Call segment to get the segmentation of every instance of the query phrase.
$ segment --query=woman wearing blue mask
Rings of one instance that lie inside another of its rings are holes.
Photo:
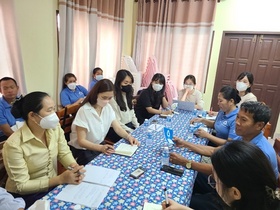
[[[62,90],[60,94],[61,105],[64,107],[68,106],[67,105],[76,104],[80,104],[84,101],[83,100],[88,93],[87,89],[80,85],[77,85],[77,79],[75,75],[71,73],[67,73],[63,78],[63,86]]]
[[[46,194],[54,187],[61,184],[79,184],[85,176],[77,172],[84,172],[83,166],[79,166],[74,159],[65,139],[63,130],[60,127],[58,118],[55,112],[55,105],[49,94],[42,92],[33,92],[28,94],[18,101],[15,102],[12,109],[12,113],[20,114],[25,121],[24,125],[10,136],[4,145],[3,154],[4,163],[8,174],[8,179],[6,185],[6,189],[15,197],[21,197],[25,200],[27,208],[38,199],[42,197]],[[71,167],[73,170],[68,170],[57,176],[57,161],[61,162],[65,168]]]
[[[134,83],[134,79],[133,76],[130,71],[122,69],[117,72],[115,81],[114,85],[115,91],[115,96],[110,100],[110,104],[115,112],[116,116],[116,118],[120,124],[123,129],[130,133],[136,128],[139,127],[139,123],[137,121],[133,107],[133,102],[132,104],[133,96],[133,89],[132,84]],[[116,142],[121,139],[121,137],[117,135],[113,128],[110,128],[108,133],[107,136],[111,141]]]
[[[147,89],[144,89],[137,100],[137,103],[135,107],[135,112],[139,123],[141,124],[143,123],[145,119],[150,119],[153,115],[158,114],[166,114],[164,115],[172,114],[171,110],[164,111],[160,109],[160,105],[163,109],[168,107],[168,103],[165,96],[165,87],[166,85],[165,78],[162,74],[158,73],[156,73],[153,77],[151,82]]]

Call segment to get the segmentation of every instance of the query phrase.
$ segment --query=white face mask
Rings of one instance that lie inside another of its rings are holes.
[[[101,106],[99,107],[104,107],[108,104],[110,100],[105,100],[98,98],[97,99],[97,105]]]
[[[69,89],[74,90],[76,89],[76,83],[75,82],[73,83],[69,83],[67,86]]]
[[[184,89],[188,89],[193,90],[194,86],[192,85],[188,85],[184,84]]]
[[[246,91],[247,87],[248,88],[247,84],[246,84],[243,82],[236,81],[236,89],[239,91]]]
[[[153,87],[154,91],[158,91],[162,90],[163,86],[162,84],[152,84],[152,89]]]
[[[103,75],[96,75],[96,78],[94,78],[98,81],[103,79]]]
[[[59,121],[59,119],[56,114],[57,113],[53,113],[49,115],[48,116],[42,117],[38,114],[37,114],[41,119],[40,123],[39,125],[44,129],[52,129],[56,128],[57,125]]]

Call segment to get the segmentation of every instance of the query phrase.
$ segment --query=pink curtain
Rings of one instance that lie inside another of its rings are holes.
[[[22,59],[17,30],[16,26],[15,13],[14,5],[13,0],[1,0],[0,3],[0,70],[1,68],[0,74],[0,78],[5,77],[11,77],[15,79],[20,87],[19,92],[23,94],[27,93]]]
[[[138,0],[138,12],[135,43],[134,50],[134,59],[138,70],[144,73],[147,59],[151,56],[155,56],[158,62],[158,68],[161,73],[165,75],[170,74],[170,80],[173,81],[177,88],[180,89],[183,87],[183,80],[186,75],[191,74],[195,75],[197,79],[197,83],[196,88],[203,90],[205,83],[211,43],[212,38],[213,24],[216,5],[216,0],[202,0],[198,1],[192,0],[187,1],[177,0],[167,0],[163,1],[159,0]]]
[[[59,71],[58,92],[60,92],[62,84],[62,79],[65,73],[71,72],[75,74],[77,78],[77,82],[87,88],[91,78],[92,69],[98,66],[103,69],[105,78],[110,78],[120,67],[121,59],[123,24],[124,12],[124,0],[59,0],[60,27],[59,38]]]

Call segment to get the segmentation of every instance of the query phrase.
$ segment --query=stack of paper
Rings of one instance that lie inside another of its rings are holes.
[[[97,208],[106,196],[111,186],[112,186],[119,175],[120,171],[119,171],[98,166],[87,165],[85,168],[86,172],[85,177],[82,183],[78,185],[72,185],[70,184],[63,188],[61,192],[57,195],[56,199],[62,200],[64,201],[87,206],[93,208]]]

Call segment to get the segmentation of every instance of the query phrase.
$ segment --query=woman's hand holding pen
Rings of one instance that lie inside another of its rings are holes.
[[[86,170],[85,171],[84,166],[76,164],[72,164],[67,168],[69,169],[63,172],[63,173],[59,175],[60,181],[61,179],[61,184],[80,184],[82,181],[85,175],[84,174]]]
[[[127,141],[129,141],[131,145],[135,145],[139,146],[140,144],[138,140],[131,135],[129,134],[127,138]]]
[[[179,210],[177,209],[184,210],[192,210],[192,209],[186,206],[184,206],[178,203],[171,199],[168,199],[169,206],[167,208],[166,203],[166,201],[163,201],[162,204],[162,209],[167,210]]]

